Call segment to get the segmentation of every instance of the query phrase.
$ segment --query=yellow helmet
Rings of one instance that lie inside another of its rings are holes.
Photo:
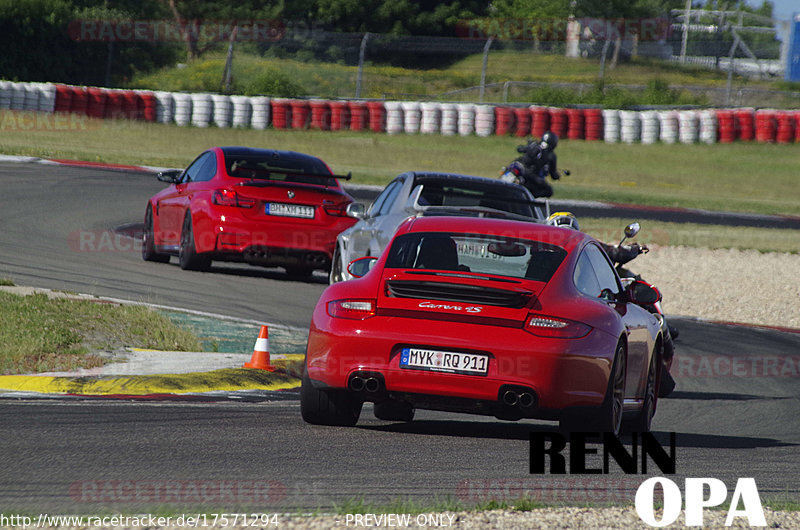
[[[547,217],[546,223],[551,226],[570,228],[575,230],[579,230],[579,225],[576,216],[570,212],[556,212]]]

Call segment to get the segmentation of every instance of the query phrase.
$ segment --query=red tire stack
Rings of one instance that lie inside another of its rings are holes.
[[[718,134],[720,143],[732,143],[736,140],[737,134],[735,114],[733,110],[717,110]]]
[[[109,119],[119,119],[124,117],[124,113],[123,109],[124,105],[124,97],[122,92],[118,90],[109,90],[106,95],[106,104],[104,118]]]
[[[54,112],[69,112],[72,98],[72,87],[65,85],[56,85],[56,94]]]
[[[602,109],[596,108],[589,109],[585,109],[584,113],[585,121],[585,139],[588,141],[597,141],[603,139],[603,135],[604,131],[603,126],[603,122]]]
[[[308,101],[302,100],[290,100],[291,114],[291,129],[305,129],[309,127],[310,109]]]
[[[126,118],[131,119],[139,119],[139,97],[133,90],[126,90],[122,92],[123,96],[123,113]]]
[[[776,138],[776,143],[783,144],[793,143],[795,138],[795,118],[793,113],[789,111],[781,111],[776,114],[777,125]]]
[[[583,139],[585,136],[585,126],[584,128],[585,118],[583,109],[567,109],[566,111],[568,118],[567,138],[572,140]]]
[[[89,117],[102,119],[104,116],[106,101],[106,93],[103,88],[89,87],[87,90],[87,94],[88,100],[86,113]]]
[[[69,111],[72,113],[83,114],[87,114],[88,100],[88,93],[85,87],[79,87],[73,86],[70,101],[70,106]]]
[[[744,141],[752,141],[755,136],[755,115],[753,109],[738,109],[735,113],[735,119],[738,124],[737,130],[738,132],[738,139]]]
[[[274,129],[287,129],[291,118],[291,113],[289,101],[284,99],[271,99],[272,122]]]
[[[550,130],[550,112],[548,108],[544,107],[534,107],[532,110],[532,118],[531,133],[533,137],[540,138],[546,131]]]
[[[794,118],[795,124],[795,142],[800,143],[800,111],[793,111]]]
[[[494,108],[495,120],[495,134],[499,136],[503,136],[512,132],[514,125],[514,108],[498,106]]]
[[[761,109],[756,112],[756,141],[760,143],[770,143],[775,142],[776,138],[777,128],[776,112],[774,110],[766,109]]]
[[[347,102],[343,101],[330,101],[330,130],[334,131],[345,130],[349,128],[350,120],[350,110]]]
[[[515,135],[518,137],[523,137],[527,136],[531,133],[532,119],[532,113],[530,109],[526,107],[522,108],[515,108],[514,111],[516,126]]]
[[[372,132],[381,132],[385,131],[386,113],[384,105],[382,101],[371,101],[366,104],[369,111],[369,127]]]
[[[327,101],[319,100],[314,100],[309,103],[311,111],[311,122],[310,126],[312,129],[325,130],[331,130],[331,107]]]
[[[550,130],[559,137],[566,137],[568,130],[568,115],[565,109],[561,108],[550,108]]]
[[[150,92],[141,92],[137,94],[138,100],[139,119],[143,119],[149,122],[156,122],[157,105],[157,101],[154,93]]]
[[[367,130],[369,123],[369,116],[367,106],[363,101],[351,101],[347,103],[349,109],[350,122],[350,130],[357,131]]]

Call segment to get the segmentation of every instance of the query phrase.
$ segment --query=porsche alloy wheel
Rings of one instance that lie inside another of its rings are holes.
[[[616,352],[609,384],[604,402],[600,410],[600,416],[597,420],[597,430],[604,432],[610,432],[616,435],[620,433],[622,423],[626,374],[626,362],[625,349],[623,345],[619,344]]]
[[[302,378],[300,399],[302,418],[308,423],[320,425],[345,426],[354,426],[358,421],[363,403],[356,400],[345,390],[321,390],[314,387],[311,382],[306,368],[304,369]]]
[[[142,238],[142,256],[143,260],[148,261],[164,263],[168,262],[171,257],[167,254],[161,254],[156,252],[155,248],[153,232],[153,224],[152,209],[150,205],[148,205],[145,216],[145,221]]]
[[[210,266],[211,260],[206,256],[201,255],[196,252],[191,213],[187,212],[183,225],[180,242],[179,255],[179,264],[182,270],[205,270]]]

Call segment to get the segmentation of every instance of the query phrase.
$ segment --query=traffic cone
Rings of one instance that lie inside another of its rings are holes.
[[[270,359],[268,337],[268,328],[266,325],[262,325],[259,335],[255,343],[253,355],[250,362],[244,364],[244,368],[260,369],[270,371],[275,371],[275,367],[270,364]]]

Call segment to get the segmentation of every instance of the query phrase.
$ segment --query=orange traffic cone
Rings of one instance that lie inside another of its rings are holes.
[[[244,368],[260,369],[270,371],[275,371],[275,366],[270,365],[270,359],[268,337],[268,328],[266,325],[262,325],[259,335],[255,343],[253,355],[250,362],[244,364]]]

